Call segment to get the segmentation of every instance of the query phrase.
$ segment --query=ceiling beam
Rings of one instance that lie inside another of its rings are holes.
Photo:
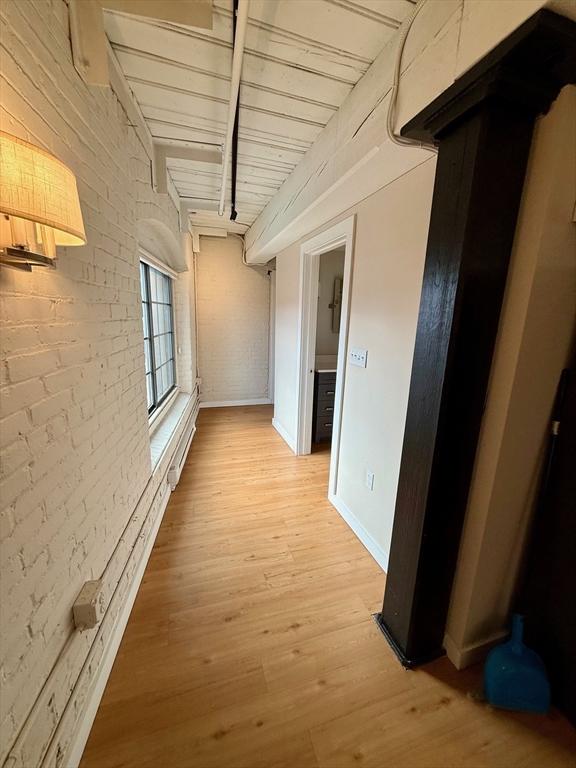
[[[154,141],[140,107],[131,90],[119,63],[109,42],[107,40],[106,45],[108,57],[109,84],[124,109],[150,160],[152,160],[154,151]]]
[[[212,0],[99,0],[101,6],[106,9],[170,22],[204,29],[212,29]]]
[[[154,144],[153,181],[153,185],[156,192],[163,193],[167,193],[167,167],[166,162],[168,158],[182,159],[192,161],[221,165],[222,161],[222,154],[220,150],[213,150],[201,149],[193,147],[183,147],[167,144]]]
[[[108,45],[103,23],[103,10],[108,9],[188,26],[212,29],[212,0],[69,0],[69,12],[73,60],[74,66],[84,81],[89,85],[105,87],[110,85],[108,63]]]
[[[110,85],[108,62],[107,40],[104,28],[102,8],[97,0],[70,0],[69,7],[69,13],[70,31],[73,62],[75,68],[85,83],[89,85],[105,87]]]

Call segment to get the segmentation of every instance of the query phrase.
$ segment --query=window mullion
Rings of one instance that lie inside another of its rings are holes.
[[[174,312],[173,281],[169,280],[169,295],[170,317],[171,352],[172,362],[172,368],[173,386],[177,385],[176,384],[176,334],[174,316]]]
[[[150,335],[151,379],[152,377],[153,399],[153,404],[152,409],[156,408],[158,402],[156,376],[155,342],[155,331],[153,323],[152,300],[150,281],[150,267],[145,263],[145,269],[147,296],[148,300],[147,305]]]

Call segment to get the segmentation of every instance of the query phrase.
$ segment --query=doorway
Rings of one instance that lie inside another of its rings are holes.
[[[312,426],[312,450],[329,450],[332,439],[338,350],[341,316],[345,254],[345,246],[340,246],[332,250],[322,253],[319,258],[319,273],[317,298],[315,357]]]
[[[332,375],[331,381],[324,386],[325,406],[327,401],[327,392],[334,392],[329,397],[333,399],[332,411],[328,412],[331,418],[325,420],[331,431],[330,448],[331,452],[329,486],[329,495],[335,495],[336,491],[347,350],[355,218],[349,217],[303,243],[300,252],[300,285],[298,379],[298,414],[296,443],[297,455],[311,454],[313,437],[318,437],[315,422],[315,384],[317,388],[320,373]],[[321,272],[324,278],[319,296]],[[336,274],[338,267],[342,273]],[[339,332],[334,333],[335,326]]]

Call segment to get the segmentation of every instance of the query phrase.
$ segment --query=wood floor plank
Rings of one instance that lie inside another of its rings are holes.
[[[479,669],[458,673],[445,658],[413,673],[402,669],[370,617],[381,603],[385,576],[327,500],[329,454],[325,449],[306,457],[295,457],[272,428],[270,407],[204,409],[178,489],[172,495],[83,757],[81,768],[350,768],[357,765],[380,768],[527,768],[575,766],[576,734],[557,712],[543,719],[494,711],[467,695],[479,686]]]

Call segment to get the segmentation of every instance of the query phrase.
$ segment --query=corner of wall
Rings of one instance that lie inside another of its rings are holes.
[[[337,494],[329,494],[329,500],[330,502],[353,531],[370,554],[385,574],[387,572],[389,559],[389,551],[382,548],[380,545],[354,514]]]
[[[289,434],[289,433],[277,419],[273,417],[272,424],[274,428],[286,443],[295,455],[297,453],[296,442],[294,437]]]

